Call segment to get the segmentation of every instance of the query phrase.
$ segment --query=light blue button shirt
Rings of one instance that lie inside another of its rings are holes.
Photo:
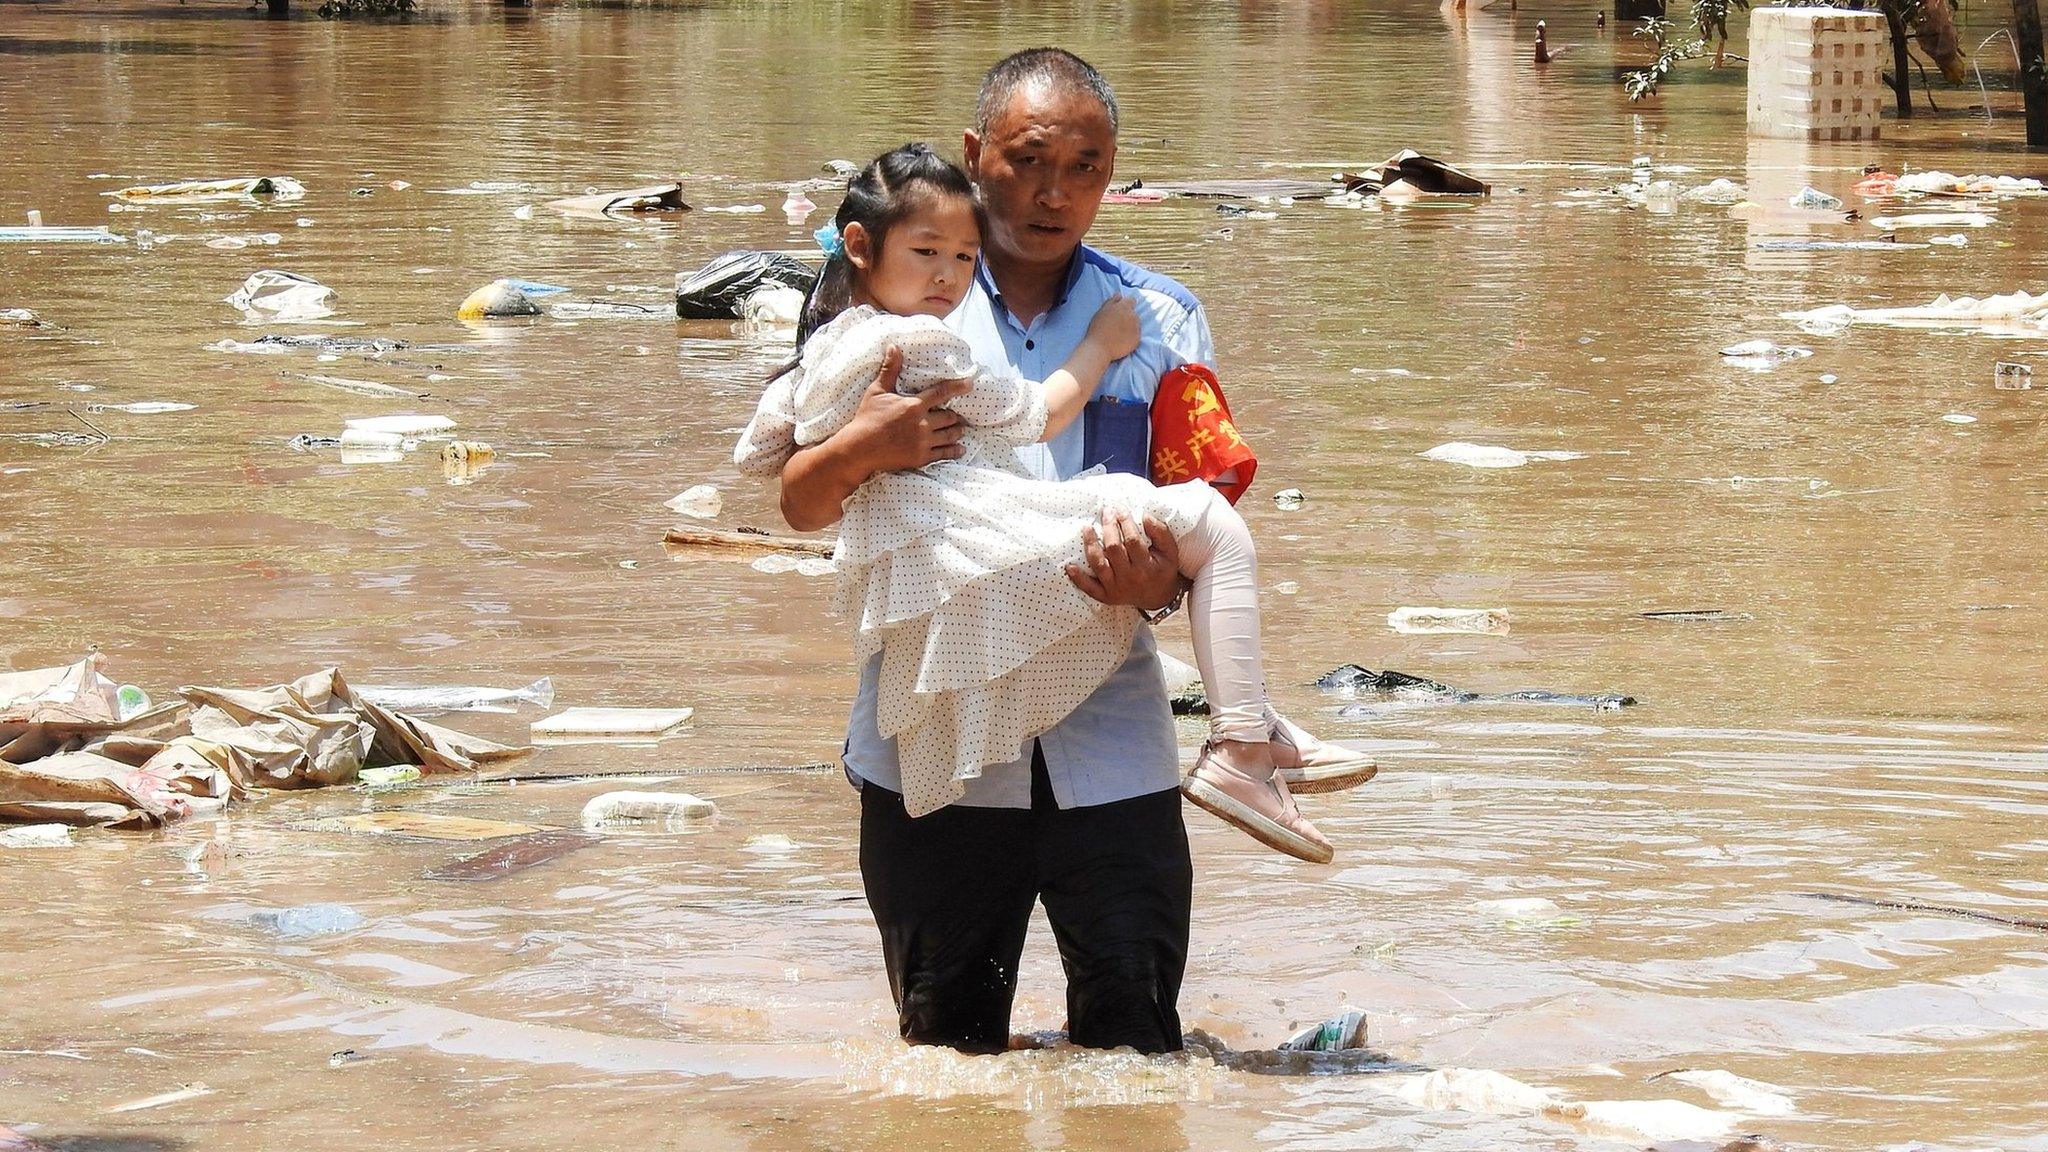
[[[1078,347],[1100,305],[1119,292],[1135,298],[1143,336],[1138,351],[1111,366],[1095,396],[1149,406],[1161,374],[1188,362],[1214,365],[1214,354],[1206,318],[1197,299],[1175,281],[1085,246],[1078,251],[1063,294],[1053,308],[1026,325],[1008,311],[985,268],[978,269],[974,288],[946,323],[970,342],[979,363],[995,370],[1006,366],[1037,381],[1062,365]],[[1150,628],[1138,626],[1128,659],[1066,719],[1038,737],[1055,800],[1063,808],[1111,803],[1176,787],[1179,776],[1176,738]],[[864,666],[848,729],[844,762],[849,775],[901,792],[895,740],[880,738],[875,718],[879,655]],[[1027,742],[1015,762],[987,767],[956,803],[976,807],[1030,807],[1030,748]],[[1047,479],[1067,478],[1082,469],[1085,447],[1081,419],[1048,443],[1018,450],[1026,465]]]

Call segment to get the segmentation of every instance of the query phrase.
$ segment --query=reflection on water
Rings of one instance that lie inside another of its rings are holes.
[[[700,481],[722,486],[729,518],[772,526],[773,498],[731,474],[729,440],[784,348],[716,324],[591,319],[460,325],[456,302],[498,275],[571,285],[584,297],[659,304],[676,274],[729,247],[807,248],[776,208],[788,184],[910,138],[957,139],[979,68],[1001,50],[1051,39],[1089,55],[1119,83],[1128,128],[1121,178],[1315,174],[1418,146],[1494,179],[1495,199],[1462,211],[1294,209],[1229,226],[1204,202],[1105,209],[1094,238],[1182,278],[1208,302],[1234,407],[1265,461],[1248,512],[1262,542],[1280,702],[1384,757],[1377,783],[1309,806],[1341,851],[1328,870],[1298,868],[1197,816],[1198,916],[1184,1017],[1232,1049],[1257,1049],[1349,1002],[1371,1010],[1374,1046],[1419,1068],[1497,1070],[1564,1101],[1670,1101],[1741,1113],[1661,1071],[1722,1068],[1792,1095],[1798,1114],[1728,1121],[1814,1147],[2041,1148],[2048,967],[2038,935],[1933,914],[1842,905],[1800,895],[1829,890],[2037,917],[2048,902],[2042,624],[2042,419],[2036,394],[1991,388],[1993,362],[2042,353],[2048,341],[1878,329],[1811,338],[1775,316],[1786,309],[2038,288],[2048,203],[2010,201],[1960,249],[1759,250],[1758,240],[1869,238],[1871,229],[1776,211],[1804,184],[1848,199],[1864,164],[2025,173],[2002,121],[1923,119],[1853,147],[1745,141],[1739,75],[1693,75],[1662,102],[1629,106],[1608,81],[1619,38],[1593,30],[1590,6],[1448,16],[1429,5],[995,6],[466,7],[450,1],[411,26],[272,23],[202,6],[0,7],[0,216],[154,233],[152,245],[0,247],[0,307],[32,307],[55,328],[0,330],[0,403],[0,445],[0,662],[33,667],[100,643],[135,683],[272,682],[333,661],[366,682],[512,685],[551,675],[565,704],[694,705],[696,727],[660,747],[550,749],[547,767],[666,769],[814,762],[834,754],[853,678],[821,581],[662,550],[663,500]],[[485,886],[421,880],[461,847],[296,830],[306,818],[390,804],[570,824],[596,783],[269,798],[228,821],[1,858],[10,970],[35,975],[0,1011],[0,1048],[0,1073],[0,1116],[61,1136],[138,1132],[209,1149],[274,1147],[276,1130],[404,1146],[961,1147],[1481,1148],[1651,1141],[1539,1109],[1417,1094],[1387,1075],[1261,1077],[1203,1061],[1041,1051],[978,1060],[899,1046],[858,880],[851,799],[831,776],[692,778],[723,815],[676,836],[624,836]],[[1645,703],[1621,712],[1423,705],[1342,720],[1309,680],[1351,661],[1484,691],[1627,692]],[[287,442],[398,411],[444,414],[498,455],[455,485],[429,449],[362,466]],[[553,197],[680,174],[693,203],[771,211],[606,223],[519,210]],[[303,181],[306,198],[111,211],[102,191],[142,180],[278,173]],[[1632,181],[1638,155],[1683,186],[1729,177],[1772,211],[1648,213],[1566,193]],[[248,326],[221,299],[262,266],[310,274],[339,294],[332,325]],[[1398,605],[1506,607],[1510,636],[1400,636],[1382,622]],[[1040,931],[1027,955],[1017,1027],[1056,1030],[1064,1015],[1057,960]],[[357,908],[362,928],[300,940],[266,935],[251,914],[326,900]],[[1451,440],[1588,455],[1487,472],[1419,457]],[[412,347],[213,351],[270,332],[406,340]],[[1715,350],[1753,337],[1815,349],[1768,372],[1723,363]],[[199,1081],[213,1095],[113,1118],[105,1107]],[[1539,76],[1524,51],[1539,14],[1571,52]],[[111,437],[98,447],[47,446],[22,435],[76,430],[71,408]],[[462,726],[515,739],[525,718],[479,716]],[[1537,915],[1486,911],[1500,899],[1549,901]],[[1650,619],[1643,612],[1706,609],[1729,620]],[[215,249],[207,239],[271,234],[279,243]],[[1295,512],[1265,500],[1283,486],[1309,495]],[[86,405],[194,404],[154,415]]]

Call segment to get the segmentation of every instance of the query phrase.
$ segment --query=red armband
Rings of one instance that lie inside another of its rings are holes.
[[[1203,364],[1186,364],[1162,375],[1151,408],[1151,441],[1150,480],[1160,486],[1196,480],[1211,481],[1235,468],[1236,481],[1216,487],[1234,504],[1250,486],[1256,470],[1257,459],[1238,432],[1215,373]]]

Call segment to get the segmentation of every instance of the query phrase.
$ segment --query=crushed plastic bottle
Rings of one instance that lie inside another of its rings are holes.
[[[1843,201],[1809,186],[1792,196],[1789,202],[1791,207],[1796,208],[1829,211],[1841,210],[1844,206]]]
[[[1994,387],[1999,390],[2032,390],[2033,370],[2031,366],[2015,362],[1996,362],[1994,370]]]
[[[1303,506],[1306,498],[1304,493],[1296,488],[1288,488],[1275,493],[1273,498],[1276,508],[1285,511],[1297,510]]]

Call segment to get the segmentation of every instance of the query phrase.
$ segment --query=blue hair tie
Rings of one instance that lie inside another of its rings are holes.
[[[828,259],[840,256],[844,251],[844,242],[839,228],[836,222],[829,222],[814,231],[813,235],[820,249]]]

